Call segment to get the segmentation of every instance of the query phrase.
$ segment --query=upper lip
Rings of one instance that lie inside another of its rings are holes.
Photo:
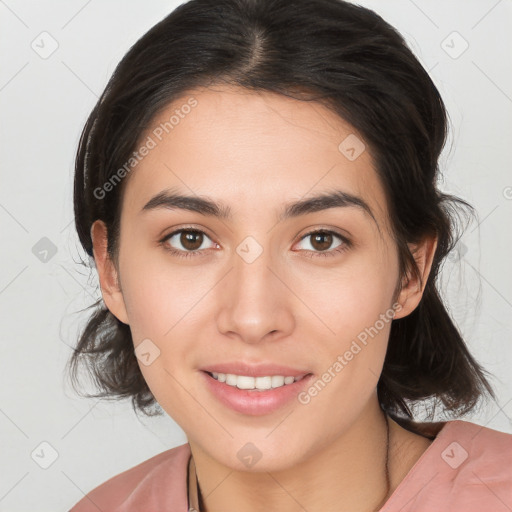
[[[209,365],[200,369],[206,372],[212,372],[257,377],[280,375],[281,376],[291,376],[295,377],[304,376],[310,373],[308,370],[303,370],[287,366],[268,363],[251,364],[242,362],[233,362],[229,363],[222,363]]]

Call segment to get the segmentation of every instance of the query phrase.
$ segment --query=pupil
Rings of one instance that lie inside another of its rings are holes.
[[[202,242],[201,237],[201,233],[194,231],[189,231],[187,232],[183,232],[181,236],[181,240],[180,241],[184,247],[190,250],[195,250],[200,247]]]
[[[332,242],[332,235],[327,233],[318,233],[313,236],[313,238],[314,242],[312,243],[313,247],[318,250],[324,250],[329,248]],[[319,239],[320,241],[319,246],[314,245],[316,244]],[[324,238],[324,243],[321,242],[321,241]],[[327,242],[325,242],[326,238]]]

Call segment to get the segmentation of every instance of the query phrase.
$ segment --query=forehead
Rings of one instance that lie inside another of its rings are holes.
[[[298,199],[319,191],[337,188],[363,198],[380,217],[386,213],[384,192],[377,176],[371,156],[360,135],[345,121],[326,107],[316,102],[301,101],[267,91],[250,91],[240,88],[224,86],[190,91],[170,104],[155,117],[140,139],[138,149],[145,145],[149,148],[131,171],[124,195],[124,202],[130,210],[140,210],[151,197],[165,189],[180,189],[183,193],[213,196],[224,204],[241,203],[257,209]]]

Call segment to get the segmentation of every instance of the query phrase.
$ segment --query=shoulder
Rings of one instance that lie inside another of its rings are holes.
[[[512,510],[512,434],[499,431],[464,420],[453,420],[445,423],[434,440],[401,483],[381,511],[394,510],[399,504],[402,512],[446,511],[455,512],[506,512]]]
[[[144,510],[152,507],[156,509],[164,509],[173,505],[172,509],[179,508],[186,510],[187,504],[186,478],[188,461],[191,453],[189,444],[185,443],[157,455],[113,477],[91,490],[77,503],[71,508],[69,512],[96,512],[100,510],[104,512],[128,512]]]
[[[499,431],[467,421],[458,420],[453,422],[443,442],[438,447],[442,461],[440,473],[441,481],[445,488],[446,500],[449,510],[458,511],[484,511],[493,512],[510,511],[512,507],[512,434]]]
[[[455,465],[463,469],[481,472],[482,477],[488,476],[493,480],[507,480],[510,484],[512,480],[512,434],[503,432],[463,420],[456,420],[449,422],[451,428],[447,430],[444,443],[451,442],[442,453],[443,459],[449,462],[452,458],[458,460],[447,465],[451,467]]]

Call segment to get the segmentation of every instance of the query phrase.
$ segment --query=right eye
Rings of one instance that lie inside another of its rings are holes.
[[[205,239],[212,240],[203,231],[196,229],[184,229],[182,228],[171,233],[163,238],[160,242],[166,250],[179,257],[193,257],[201,255],[201,253],[205,248],[200,249]],[[177,249],[169,245],[171,242],[175,244],[181,245],[183,249],[179,248]]]

